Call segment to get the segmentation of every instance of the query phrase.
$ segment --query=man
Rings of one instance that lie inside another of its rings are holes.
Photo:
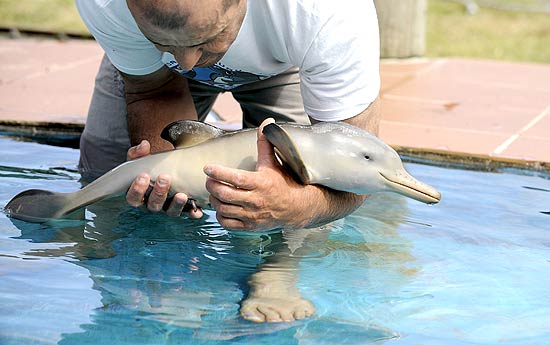
[[[364,0],[318,1],[311,0],[75,0],[82,18],[106,54],[99,71],[87,123],[81,141],[80,169],[84,175],[98,175],[129,159],[173,148],[158,136],[168,123],[183,119],[204,120],[219,92],[231,91],[243,110],[245,127],[259,127],[267,118],[304,123],[323,121],[345,121],[378,134],[379,55],[377,20],[373,2]],[[211,205],[215,208],[218,221],[225,228],[234,230],[263,231],[278,228],[293,229],[312,228],[346,216],[362,204],[364,197],[312,185],[304,186],[295,182],[277,163],[271,146],[259,132],[257,172],[250,172],[218,166],[204,166]],[[294,287],[291,296],[286,292],[269,304],[269,308],[285,302],[286,306],[269,316],[247,310],[248,319],[256,321],[283,321],[310,315],[315,308],[307,301],[303,300]],[[160,174],[145,205],[153,212],[161,211],[170,187],[170,176]],[[142,205],[150,180],[146,174],[139,174],[127,193],[127,201],[134,206]],[[169,216],[180,216],[188,197],[177,192],[166,211]],[[251,296],[262,301],[261,285],[270,278],[260,277],[267,272],[259,272],[252,280]],[[202,211],[190,211],[191,217],[202,217]],[[291,310],[300,304],[304,307],[299,311]],[[292,288],[287,283],[279,291]]]
[[[378,108],[376,100],[379,88],[377,19],[373,3],[363,0],[346,0],[342,2],[275,0],[166,0],[158,1],[136,0],[76,0],[83,19],[107,55],[100,69],[88,120],[81,144],[81,169],[85,173],[102,173],[125,160],[126,150],[130,159],[172,148],[158,136],[165,125],[179,119],[204,119],[211,108],[217,93],[230,89],[243,108],[245,126],[258,126],[267,116],[282,121],[308,122],[307,114],[312,121],[342,120],[378,133]],[[280,227],[311,227],[345,216],[361,205],[363,198],[314,186],[298,186],[279,169],[271,167],[254,174],[211,165],[204,170],[210,178],[207,185],[220,224],[229,229],[260,231]],[[156,182],[147,204],[151,211],[161,211],[170,183],[170,176],[162,175]],[[128,193],[127,200],[131,205],[140,205],[149,183],[149,176],[139,174]],[[187,197],[180,193],[176,195],[167,213],[179,216]],[[199,211],[190,215],[201,217]]]

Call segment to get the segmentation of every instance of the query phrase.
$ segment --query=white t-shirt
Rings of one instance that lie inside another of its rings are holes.
[[[295,66],[300,68],[301,91],[305,109],[309,116],[321,121],[334,121],[347,119],[360,113],[376,99],[380,88],[379,65],[379,38],[376,13],[373,1],[363,0],[248,0],[246,17],[235,41],[222,59],[215,66],[187,71],[181,69],[171,54],[161,52],[145,38],[137,26],[124,0],[76,0],[77,7],[84,21],[115,67],[124,73],[136,75],[144,75],[156,71],[164,65],[192,79],[228,90],[244,84],[268,78]]]

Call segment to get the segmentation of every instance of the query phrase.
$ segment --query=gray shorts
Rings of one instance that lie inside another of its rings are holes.
[[[80,155],[79,168],[84,181],[93,179],[120,164],[126,161],[126,154],[130,146],[130,140],[128,132],[126,103],[124,96],[124,82],[118,71],[104,55],[95,82],[95,86],[85,128],[80,140]],[[233,96],[239,103],[243,112],[243,128],[256,127],[266,118],[272,117],[279,121],[309,123],[309,119],[304,110],[300,90],[298,68],[293,68],[281,74],[262,81],[251,83],[231,90]],[[199,120],[204,121],[211,109],[218,94],[224,90],[189,80],[189,85],[198,114]]]

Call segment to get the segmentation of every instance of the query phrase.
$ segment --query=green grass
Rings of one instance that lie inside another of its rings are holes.
[[[47,31],[69,33],[76,33],[80,34],[88,32],[84,24],[80,18],[73,0],[0,0],[0,27],[13,27],[21,29]]]
[[[440,0],[429,0],[427,34],[427,57],[465,57],[546,63],[550,63],[550,15],[507,11],[482,8],[474,15],[468,15],[463,6],[459,4]]]
[[[468,15],[462,5],[441,0],[429,0],[428,13],[426,53],[427,57],[465,57],[550,63],[550,15],[512,12],[481,8],[476,15]],[[79,17],[73,0],[0,0],[0,26],[70,33],[87,33],[86,29]],[[521,0],[528,3],[534,0]],[[512,0],[517,4],[520,0]],[[511,2],[511,0],[501,0]]]

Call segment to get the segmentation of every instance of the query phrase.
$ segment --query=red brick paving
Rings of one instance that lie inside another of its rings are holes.
[[[440,59],[431,61],[427,64],[423,61],[409,63],[417,67],[407,71],[402,65],[408,63],[404,61],[394,63],[388,62],[382,64],[382,79],[386,72],[390,72],[390,83],[383,83],[382,96],[383,119],[381,135],[386,141],[397,145],[481,154],[506,158],[550,161],[550,65],[524,64],[504,62],[457,59]],[[396,82],[394,76],[399,73],[404,74],[400,82]]]
[[[390,144],[425,149],[435,149],[486,155],[507,158],[550,162],[550,65],[461,59],[409,60],[383,61],[381,66],[382,86],[381,92],[382,112],[381,137]],[[94,41],[78,40],[63,41],[27,39],[12,40],[3,38],[0,42],[0,121],[84,123],[93,86],[94,77],[103,52]],[[213,109],[223,117],[225,126],[236,127],[240,124],[240,109],[229,94],[222,94]]]
[[[102,56],[101,50],[95,42],[80,40],[65,41],[24,39],[20,40],[14,40],[2,39],[0,43],[0,120],[36,121],[55,122],[84,123],[86,117],[88,104],[90,100],[95,74]]]

